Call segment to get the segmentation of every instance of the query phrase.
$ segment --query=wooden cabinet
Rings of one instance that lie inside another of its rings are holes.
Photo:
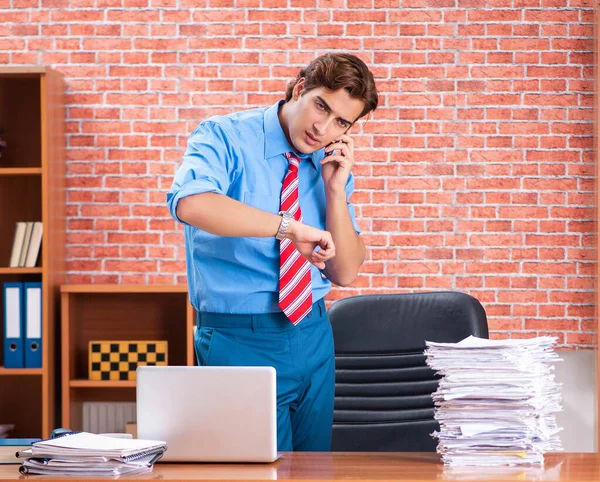
[[[83,403],[88,401],[101,402],[115,401],[128,402],[135,401],[135,381],[121,380],[90,380],[88,376],[89,360],[88,349],[90,340],[167,340],[169,365],[194,365],[193,336],[193,327],[195,323],[195,312],[188,300],[187,286],[103,285],[62,285],[61,291],[62,401],[62,426],[81,431]]]
[[[6,282],[42,282],[42,367],[35,369],[9,369],[0,367],[0,423],[14,424],[15,428],[9,435],[13,437],[47,437],[55,425],[55,372],[54,329],[58,314],[59,287],[65,280],[65,193],[64,186],[65,172],[64,149],[64,85],[62,77],[55,71],[42,67],[14,67],[2,66],[0,70],[0,126],[4,131],[2,137],[7,143],[0,158],[0,287]],[[44,224],[41,249],[36,266],[31,268],[10,268],[9,264],[16,224],[20,221],[40,221]],[[4,319],[0,315],[0,333],[3,337],[0,346],[0,365],[3,361]],[[4,312],[3,290],[0,289],[0,313]]]

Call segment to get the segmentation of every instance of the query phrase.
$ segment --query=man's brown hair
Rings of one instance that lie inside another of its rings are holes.
[[[365,63],[360,59],[352,54],[340,53],[328,53],[315,59],[305,68],[299,72],[297,78],[289,83],[286,90],[286,102],[292,98],[292,92],[299,79],[304,77],[304,93],[319,87],[332,91],[343,89],[347,91],[351,98],[362,100],[365,106],[359,118],[376,109],[378,102],[378,94],[373,76]]]

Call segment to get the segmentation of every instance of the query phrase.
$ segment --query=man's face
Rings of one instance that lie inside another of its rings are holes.
[[[365,108],[363,101],[351,98],[346,90],[330,91],[319,87],[304,93],[304,79],[300,79],[295,87],[292,98],[289,102],[289,134],[291,142],[299,152],[307,154],[312,153],[326,146],[341,135],[345,134]]]

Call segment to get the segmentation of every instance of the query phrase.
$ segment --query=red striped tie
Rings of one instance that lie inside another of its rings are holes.
[[[293,324],[297,324],[310,313],[312,306],[312,292],[310,264],[306,258],[301,255],[289,238],[284,238],[280,243],[280,281],[279,304],[282,310]],[[299,203],[298,186],[298,172],[300,159],[290,152],[285,155],[289,162],[289,167],[282,186],[280,209],[291,213],[295,220],[302,222],[302,216]]]

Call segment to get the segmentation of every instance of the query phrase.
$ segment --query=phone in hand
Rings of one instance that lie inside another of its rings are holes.
[[[325,157],[332,155],[337,154],[337,150],[334,149],[334,150],[327,152],[325,152]],[[326,148],[335,143],[335,141],[334,141],[330,143],[326,146]]]

